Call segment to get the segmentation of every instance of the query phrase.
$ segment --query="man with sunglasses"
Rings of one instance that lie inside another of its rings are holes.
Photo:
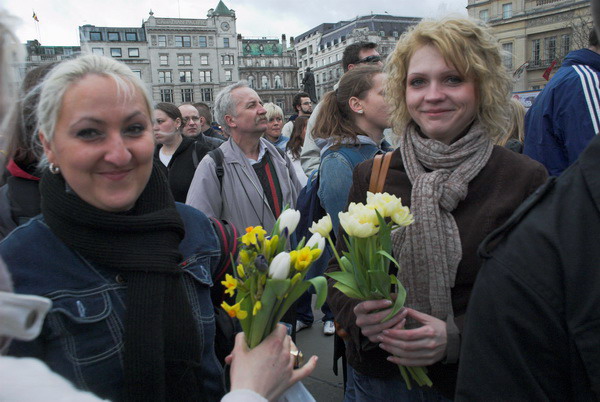
[[[348,45],[345,49],[342,58],[342,62],[344,73],[360,65],[370,64],[383,65],[381,56],[376,49],[378,44],[371,42],[359,42]],[[320,109],[318,104],[313,111],[308,122],[304,143],[301,154],[301,165],[308,178],[314,170],[318,169],[320,162],[320,147],[316,145],[311,133]],[[337,83],[334,87],[337,88]]]

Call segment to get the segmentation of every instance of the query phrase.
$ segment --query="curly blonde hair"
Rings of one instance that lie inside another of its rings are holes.
[[[392,126],[395,133],[402,134],[412,120],[405,101],[407,84],[407,74],[409,63],[415,51],[426,45],[436,46],[447,63],[452,65],[465,77],[474,80],[478,98],[478,108],[476,117],[487,130],[491,138],[495,138],[503,134],[508,124],[510,94],[512,89],[512,78],[502,63],[502,51],[499,44],[485,25],[464,17],[448,17],[440,20],[424,20],[404,33],[399,40],[393,52],[387,60],[385,70],[388,74],[386,85],[386,97],[391,107]]]

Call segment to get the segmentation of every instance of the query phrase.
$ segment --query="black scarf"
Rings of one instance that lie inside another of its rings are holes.
[[[164,176],[154,167],[149,182],[131,210],[121,213],[106,212],[88,204],[71,191],[65,191],[66,185],[62,175],[53,175],[47,169],[41,180],[40,189],[42,198],[41,209],[48,226],[64,243],[87,259],[104,267],[108,267],[122,274],[127,282],[124,365],[125,399],[131,401],[195,400],[201,398],[200,340],[189,299],[186,294],[182,270],[179,265],[182,260],[178,247],[184,236],[184,228]]]

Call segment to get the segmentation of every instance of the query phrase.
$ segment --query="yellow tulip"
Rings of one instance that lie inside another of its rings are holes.
[[[225,301],[221,305],[222,308],[228,313],[230,317],[234,318],[235,317],[241,320],[245,319],[246,318],[248,313],[245,311],[241,310],[240,303],[237,303],[232,306],[228,305]]]
[[[332,223],[331,218],[329,214],[328,214],[323,217],[317,222],[313,222],[312,226],[308,229],[312,233],[318,233],[324,237],[328,237],[332,229]]]
[[[414,218],[410,211],[408,207],[403,207],[393,213],[391,217],[394,223],[401,226],[407,226],[413,223],[414,222]]]
[[[362,224],[369,223],[373,225],[378,225],[379,223],[375,210],[372,206],[368,206],[361,203],[351,203],[348,208],[348,212],[356,218],[358,222]]]
[[[367,205],[374,208],[378,210],[381,216],[385,218],[390,217],[397,211],[402,208],[401,199],[388,193],[375,193],[367,192]]]
[[[341,212],[338,216],[342,227],[348,235],[353,236],[359,238],[366,238],[374,235],[379,232],[379,227],[373,224],[372,221],[362,221],[355,215],[349,212]]]

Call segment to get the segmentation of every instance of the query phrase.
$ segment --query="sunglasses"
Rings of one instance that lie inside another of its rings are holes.
[[[381,56],[377,55],[371,55],[357,61],[353,64],[370,63],[377,63],[381,61]]]

